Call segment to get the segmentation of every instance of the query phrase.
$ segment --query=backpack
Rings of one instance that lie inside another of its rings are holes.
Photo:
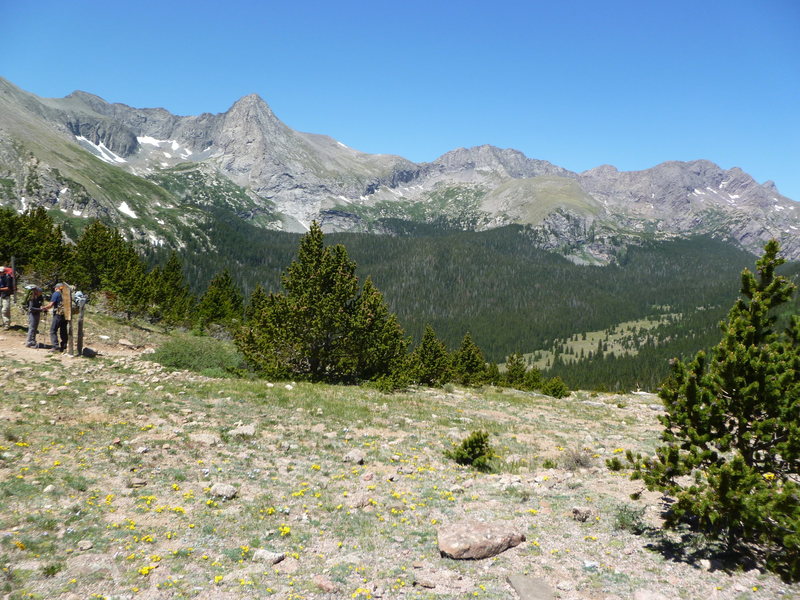
[[[33,296],[33,291],[37,286],[29,284],[24,287],[25,291],[22,302],[22,310],[27,313],[29,310],[30,302]]]

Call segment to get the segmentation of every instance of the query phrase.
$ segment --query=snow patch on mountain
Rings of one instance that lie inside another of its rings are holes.
[[[128,161],[121,157],[106,147],[104,143],[96,144],[92,142],[83,136],[75,136],[78,141],[80,142],[91,151],[99,158],[104,161],[111,164],[120,163],[125,163]]]
[[[138,218],[135,212],[131,209],[127,203],[123,201],[119,206],[118,210],[124,214],[132,218]]]

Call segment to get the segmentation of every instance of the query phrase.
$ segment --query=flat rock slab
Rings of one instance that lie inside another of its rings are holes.
[[[442,527],[437,530],[439,550],[442,556],[449,558],[462,560],[469,559],[481,559],[491,557],[518,545],[526,539],[524,534],[511,528],[507,523],[488,523],[476,521],[467,521]]]
[[[554,600],[554,591],[547,583],[541,580],[521,575],[512,575],[507,578],[508,583],[511,585],[521,600]]]

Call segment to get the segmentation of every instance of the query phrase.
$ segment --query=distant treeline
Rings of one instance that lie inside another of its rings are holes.
[[[621,389],[654,388],[668,372],[668,360],[675,356],[687,357],[702,348],[710,348],[719,337],[718,325],[737,295],[741,269],[754,265],[755,257],[731,244],[706,237],[650,242],[623,251],[616,266],[578,266],[558,255],[534,248],[525,226],[511,226],[475,233],[416,224],[390,223],[390,228],[404,235],[328,234],[326,244],[344,243],[362,278],[371,277],[406,331],[418,343],[427,323],[450,349],[456,348],[467,330],[489,360],[503,363],[510,354],[550,348],[555,340],[586,331],[604,330],[622,322],[669,312],[683,315],[676,321],[660,327],[653,333],[658,339],[643,344],[637,356],[596,357],[568,365],[555,363],[548,374],[560,375],[571,387]],[[218,249],[216,253],[201,252],[200,242],[190,242],[182,255],[186,263],[187,277],[193,289],[201,291],[222,257],[246,295],[258,283],[270,292],[280,290],[280,275],[295,255],[299,236],[245,226],[218,208],[207,234]],[[784,271],[797,278],[799,263],[784,266]],[[159,250],[150,259],[164,260],[164,253]]]

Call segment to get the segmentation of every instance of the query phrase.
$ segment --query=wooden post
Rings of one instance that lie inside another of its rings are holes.
[[[72,315],[72,289],[66,282],[62,291],[62,300],[64,307],[64,316],[68,323],[67,329],[68,333],[68,346],[67,350],[70,355],[74,355],[73,348],[73,338]]]
[[[83,332],[84,318],[85,302],[80,304],[80,308],[78,320],[77,341],[77,356],[82,356],[83,352],[83,344],[84,330]]]

